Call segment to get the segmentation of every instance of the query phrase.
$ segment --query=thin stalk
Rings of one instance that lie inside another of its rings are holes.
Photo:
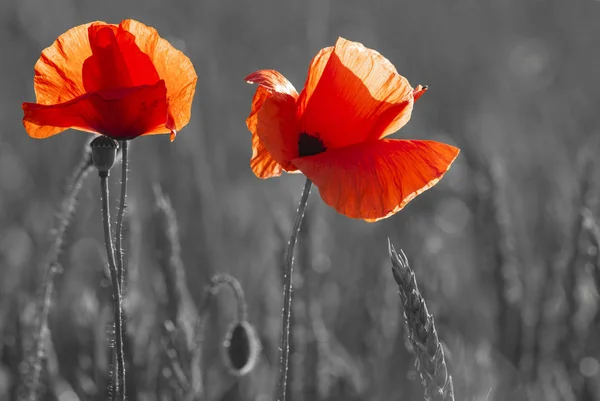
[[[243,289],[239,281],[234,277],[226,273],[215,274],[211,279],[211,282],[206,291],[206,294],[199,307],[198,318],[195,329],[196,336],[195,340],[196,346],[193,348],[198,348],[203,341],[203,335],[204,321],[207,316],[209,308],[212,302],[213,298],[223,286],[229,286],[231,289],[236,299],[237,307],[237,316],[236,321],[247,321],[247,306]]]
[[[102,194],[102,209],[104,232],[105,242],[111,278],[113,305],[113,310],[115,333],[116,373],[113,391],[117,401],[125,400],[125,369],[123,343],[122,318],[122,297],[119,278],[115,260],[115,256],[112,242],[111,227],[109,207],[109,193],[107,179],[108,173],[100,173]]]
[[[42,365],[42,360],[44,356],[44,340],[47,327],[47,322],[52,296],[54,285],[54,277],[61,271],[58,261],[62,252],[65,235],[74,213],[78,195],[84,179],[92,168],[91,154],[88,150],[90,146],[86,146],[86,150],[82,162],[71,179],[67,194],[62,203],[58,221],[58,226],[54,234],[55,239],[49,254],[49,262],[45,277],[43,284],[40,312],[35,333],[35,352],[32,362],[31,380],[28,386],[28,394],[27,399],[31,401],[35,401],[37,397],[37,391],[39,384]]]
[[[280,370],[277,401],[285,401],[286,397],[287,378],[288,374],[289,356],[289,340],[292,300],[292,294],[293,256],[295,247],[303,218],[312,183],[307,177],[298,208],[291,235],[286,252],[285,257],[284,286],[284,299],[282,331],[281,347]]]
[[[222,285],[226,285],[230,287],[236,299],[238,309],[237,310],[237,321],[247,321],[247,304],[245,300],[244,292],[240,283],[237,279],[228,274],[218,274],[213,276],[211,280],[211,285],[210,294],[212,295],[216,294],[217,289]]]
[[[201,303],[198,310],[198,316],[195,327],[195,331],[194,345],[191,349],[192,354],[191,369],[191,379],[192,390],[191,395],[197,397],[193,399],[201,399],[204,392],[202,362],[202,353],[204,341],[204,333],[209,309],[214,297],[223,286],[229,286],[233,292],[236,299],[238,309],[237,312],[237,321],[247,321],[247,306],[243,290],[238,280],[234,277],[226,273],[216,275],[211,278],[211,282]]]
[[[128,175],[128,140],[124,140],[120,141],[122,153],[122,164],[121,187],[120,201],[118,211],[116,227],[116,260],[117,264],[116,264],[119,277],[120,288],[124,291],[125,279],[122,246],[122,238],[124,214],[126,207],[127,181]]]
[[[127,277],[123,254],[123,248],[122,244],[124,219],[125,211],[127,207],[126,203],[128,178],[128,156],[129,140],[120,141],[121,155],[121,189],[116,228],[116,239],[115,243],[116,249],[116,264],[119,277],[120,290],[122,300],[125,300],[126,284]],[[131,344],[131,340],[127,334],[127,321],[125,317],[125,310],[121,307],[121,317],[124,347],[128,348]],[[128,394],[136,399],[136,387],[134,378],[130,376],[129,386],[128,390],[129,394],[123,393],[126,398]],[[133,356],[130,354],[126,354],[126,365],[133,366]],[[123,377],[124,382],[127,382],[127,377]]]

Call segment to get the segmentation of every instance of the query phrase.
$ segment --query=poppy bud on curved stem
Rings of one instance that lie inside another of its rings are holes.
[[[114,164],[117,156],[118,141],[103,135],[94,138],[90,144],[93,163],[98,170],[101,177],[107,177],[111,168]]]
[[[203,303],[200,307],[198,325],[196,331],[196,343],[200,348],[203,341],[205,324],[204,324],[211,301],[223,285],[229,286],[232,290],[236,299],[237,305],[237,316],[233,324],[229,327],[223,344],[225,362],[232,374],[237,376],[241,376],[250,372],[256,364],[261,347],[255,329],[247,322],[247,306],[241,285],[236,278],[228,274],[216,274],[212,278]]]
[[[245,375],[253,369],[257,362],[260,349],[260,344],[255,330],[252,325],[245,321],[241,321],[233,323],[227,332],[223,345],[225,353],[225,361],[232,375],[241,376]]]

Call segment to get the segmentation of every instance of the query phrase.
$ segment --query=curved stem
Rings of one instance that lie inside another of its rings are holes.
[[[105,242],[111,279],[113,303],[113,310],[115,334],[116,372],[114,387],[114,394],[117,401],[125,400],[125,368],[124,359],[122,321],[122,300],[120,284],[115,258],[112,240],[110,216],[108,200],[109,194],[107,179],[108,173],[100,173],[102,194],[102,211]]]
[[[247,305],[245,299],[244,292],[240,283],[237,279],[232,276],[228,274],[224,273],[225,274],[218,274],[212,277],[211,282],[210,294],[213,295],[216,293],[220,285],[224,284],[229,286],[232,290],[236,299],[237,305],[237,321],[247,321]]]
[[[280,365],[280,371],[277,401],[285,401],[286,397],[287,377],[288,373],[289,355],[289,339],[292,299],[293,256],[295,247],[300,229],[312,183],[307,177],[298,208],[291,235],[286,252],[285,257],[284,288],[284,301]]]
[[[198,317],[195,326],[194,346],[192,348],[192,361],[191,365],[192,385],[192,394],[199,399],[204,391],[203,385],[202,362],[202,354],[204,339],[205,323],[212,300],[222,286],[229,286],[232,290],[236,299],[237,305],[237,322],[247,321],[247,306],[242,286],[236,278],[226,273],[214,275],[198,310]]]
[[[119,281],[121,290],[124,291],[125,279],[122,248],[122,237],[124,214],[126,207],[127,181],[128,169],[128,141],[126,140],[121,141],[122,157],[121,193],[116,226],[116,264],[119,277]]]

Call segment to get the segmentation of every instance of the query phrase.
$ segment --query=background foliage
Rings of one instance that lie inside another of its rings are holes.
[[[148,398],[171,391],[160,339],[168,301],[160,264],[168,250],[152,187],[159,183],[177,213],[187,288],[197,306],[213,273],[227,272],[238,278],[246,292],[250,321],[256,326],[263,348],[257,368],[243,379],[228,375],[219,346],[236,312],[232,297],[224,291],[210,308],[203,360],[206,400],[272,400],[277,371],[281,300],[281,261],[304,178],[294,175],[260,182],[249,169],[250,135],[244,124],[254,90],[242,78],[258,68],[276,68],[301,89],[311,56],[341,36],[379,50],[413,85],[428,84],[431,90],[417,103],[411,122],[393,137],[443,140],[464,150],[445,179],[394,216],[376,225],[347,219],[324,205],[314,189],[299,244],[292,382],[293,400],[420,400],[422,391],[407,343],[397,289],[391,277],[386,238],[406,252],[436,322],[459,400],[600,400],[600,317],[598,311],[598,253],[591,216],[598,216],[599,148],[598,106],[600,99],[600,3],[590,0],[417,1],[313,0],[291,2],[275,0],[105,0],[1,0],[0,5],[0,315],[0,400],[14,400],[25,365],[40,287],[56,211],[89,134],[70,132],[41,142],[28,138],[21,124],[21,101],[33,101],[33,67],[42,49],[70,27],[96,19],[114,23],[132,17],[150,25],[193,60],[199,77],[191,122],[171,145],[167,136],[141,138],[132,143],[127,260],[134,277],[130,281],[127,305],[134,344],[130,350],[140,365],[137,384]],[[92,174],[84,184],[73,225],[69,231],[49,323],[53,348],[48,357],[51,387],[43,395],[48,400],[104,399],[105,395],[107,326],[111,307],[101,233],[98,179]]]

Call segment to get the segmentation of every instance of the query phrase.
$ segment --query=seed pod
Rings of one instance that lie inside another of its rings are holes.
[[[100,135],[90,142],[93,164],[98,170],[100,175],[105,177],[109,175],[109,172],[115,162],[118,147],[118,143],[113,139],[103,135]]]
[[[238,376],[243,376],[250,372],[256,364],[261,346],[255,330],[247,321],[241,321],[231,325],[228,331],[223,344],[225,353],[225,361],[230,370],[231,374]]]

